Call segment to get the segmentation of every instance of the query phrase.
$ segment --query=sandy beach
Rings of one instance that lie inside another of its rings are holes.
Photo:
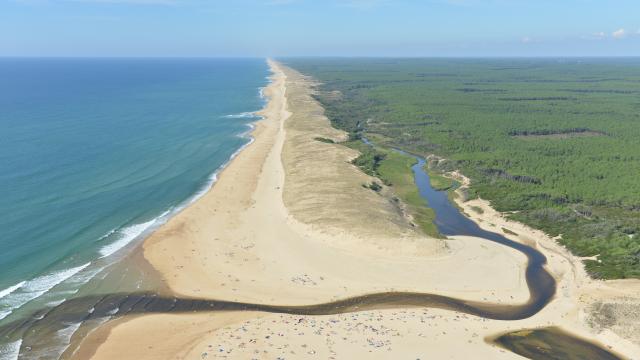
[[[370,293],[389,291],[424,292],[499,304],[521,304],[530,297],[524,277],[526,258],[515,250],[478,238],[458,236],[446,240],[430,238],[419,232],[391,198],[360,186],[374,180],[349,163],[358,153],[341,145],[317,141],[317,136],[341,141],[347,134],[332,128],[321,107],[313,98],[314,80],[271,60],[272,82],[264,91],[269,100],[252,134],[254,140],[223,170],[214,188],[151,235],[139,249],[166,286],[166,291],[184,298],[203,298],[280,305],[309,305]],[[478,358],[511,359],[519,356],[487,343],[485,339],[510,330],[554,325],[612,348],[632,359],[640,354],[639,324],[640,281],[603,282],[591,280],[575,257],[543,233],[506,219],[481,199],[458,204],[487,231],[511,230],[507,237],[538,248],[549,260],[548,268],[558,282],[557,295],[547,307],[531,318],[515,321],[496,321],[445,310],[416,308],[374,310],[337,315],[305,316],[249,312],[136,315],[109,322],[85,337],[73,357],[77,359],[290,358],[444,358],[455,359]],[[605,307],[614,315],[603,320],[598,314]],[[472,211],[473,206],[482,207],[482,215]]]

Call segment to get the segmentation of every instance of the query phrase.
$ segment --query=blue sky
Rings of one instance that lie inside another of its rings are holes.
[[[266,0],[0,0],[0,56],[640,56],[640,0]]]

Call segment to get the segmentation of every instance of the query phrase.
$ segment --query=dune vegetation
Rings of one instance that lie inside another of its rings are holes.
[[[434,154],[447,160],[432,164],[431,173],[459,170],[473,181],[469,196],[488,199],[497,210],[509,213],[510,217],[542,230],[553,236],[562,235],[559,241],[577,255],[584,257],[587,270],[596,278],[640,278],[640,138],[640,59],[293,59],[286,62],[293,67],[322,81],[317,96],[335,127],[348,131],[355,142],[364,134],[383,147],[394,147],[425,156]],[[380,175],[389,159],[388,155],[375,162],[375,168],[364,170]],[[443,179],[436,177],[436,185],[447,187]]]

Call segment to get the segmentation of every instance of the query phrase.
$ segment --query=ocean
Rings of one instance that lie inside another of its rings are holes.
[[[27,311],[54,306],[71,297],[109,265],[121,258],[142,238],[208,189],[215,180],[216,173],[240,149],[250,141],[247,133],[256,117],[253,112],[265,105],[260,91],[268,82],[269,69],[264,59],[54,59],[0,58],[0,237],[0,324],[14,320]]]

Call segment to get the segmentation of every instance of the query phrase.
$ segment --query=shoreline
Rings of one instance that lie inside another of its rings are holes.
[[[263,111],[265,118],[257,122],[253,133],[255,141],[237,156],[220,175],[223,185],[218,183],[203,196],[217,200],[207,204],[196,200],[184,213],[202,212],[208,216],[171,220],[144,242],[140,248],[145,258],[161,274],[171,291],[185,297],[211,297],[267,303],[305,304],[373,291],[419,291],[451,295],[467,299],[511,303],[528,299],[528,291],[522,280],[522,257],[500,248],[478,243],[474,238],[454,237],[448,241],[454,249],[448,253],[436,252],[429,239],[414,237],[407,229],[400,241],[384,244],[385,238],[375,239],[369,244],[345,230],[343,218],[332,220],[331,213],[318,215],[318,205],[325,201],[312,191],[309,199],[301,197],[292,178],[308,193],[306,177],[345,172],[353,181],[345,186],[363,191],[357,184],[367,179],[366,175],[353,173],[351,167],[341,160],[353,155],[350,151],[326,144],[317,144],[306,140],[310,133],[338,138],[342,134],[323,123],[305,121],[304,115],[313,118],[318,110],[307,98],[305,78],[293,71],[282,72],[278,65],[270,64],[281,72],[269,86],[270,100]],[[286,332],[293,317],[278,314],[233,312],[222,314],[142,315],[112,322],[102,326],[80,346],[80,351],[90,349],[92,340],[97,359],[124,355],[153,358],[154,351],[130,352],[144,344],[163,347],[163,340],[170,335],[156,329],[161,324],[171,323],[184,331],[176,342],[162,349],[163,353],[198,355],[210,336],[220,339],[236,325],[259,327],[258,333],[268,330],[255,324],[271,319],[279,331]],[[434,333],[431,342],[441,356],[473,350],[480,354],[502,358],[513,357],[483,343],[483,335],[544,323],[565,312],[552,309],[551,313],[507,324],[463,316],[478,339],[461,348],[454,339],[441,339]],[[333,317],[345,323],[351,318],[372,314],[378,318],[375,326],[402,327],[396,320],[398,314],[417,319],[428,313],[437,325],[446,328],[445,333],[455,334],[455,323],[461,314],[432,308],[427,310],[391,309]],[[371,192],[360,192],[360,199],[382,206],[383,202]],[[400,350],[404,354],[428,346],[422,337],[419,342]],[[348,204],[331,204],[339,214],[352,211]],[[297,316],[306,323],[332,316]],[[228,174],[251,173],[257,178],[233,178]],[[234,195],[240,196],[240,205],[232,206],[227,200]],[[334,227],[329,231],[319,231],[330,221],[343,227]],[[315,171],[311,173],[299,169],[306,160]],[[253,220],[251,229],[242,232],[243,220]],[[211,226],[212,215],[229,218]],[[145,335],[134,344],[128,338],[141,332]],[[332,165],[325,171],[314,167],[324,161]],[[341,353],[357,355],[354,349],[342,347]],[[299,200],[297,206],[284,206],[293,197]],[[366,334],[358,334],[357,339],[368,342]],[[349,333],[349,328],[343,329],[336,325],[335,331]],[[374,276],[376,284],[362,280]],[[319,189],[319,195],[334,189]],[[465,269],[456,264],[462,262],[470,268]],[[274,92],[282,98],[274,100]],[[223,240],[224,231],[230,240]],[[216,259],[211,264],[208,257]],[[144,331],[154,329],[151,334]]]
[[[116,264],[110,265],[117,269],[126,268],[130,266],[141,270],[144,274],[143,281],[153,283],[153,289],[156,294],[172,296],[176,295],[166,283],[162,273],[157,269],[153,265],[144,255],[144,244],[154,233],[181,212],[201,199],[213,188],[221,175],[239,154],[255,141],[254,133],[256,129],[256,123],[264,120],[264,116],[260,114],[268,102],[264,94],[265,86],[258,89],[259,96],[264,102],[263,109],[224,116],[228,118],[249,118],[254,120],[246,124],[247,130],[236,135],[241,138],[246,138],[248,141],[233,152],[227,160],[209,175],[205,184],[190,197],[150,221],[156,222],[164,217],[164,220],[152,225],[112,253],[103,257],[111,256],[119,252],[123,252],[130,248],[125,254],[121,255]],[[82,333],[76,332],[72,335],[70,343],[62,354],[63,358],[84,359],[92,357],[99,346],[105,341],[112,329],[119,324],[144,315],[133,315],[108,320],[96,326],[91,327]],[[85,342],[85,337],[91,337],[92,342]],[[265,78],[270,79],[273,73]],[[103,340],[95,341],[96,337]],[[113,243],[105,246],[105,247],[113,245]]]
[[[156,270],[139,253],[144,241],[173,217],[205,195],[215,184],[219,175],[241,151],[252,143],[254,139],[250,136],[254,128],[254,123],[261,118],[258,110],[228,115],[223,117],[238,119],[251,119],[246,125],[247,129],[233,136],[248,140],[237,149],[219,166],[208,175],[201,186],[186,198],[166,208],[150,219],[144,220],[139,219],[134,222],[113,228],[96,239],[97,246],[95,257],[75,266],[47,271],[21,281],[5,289],[0,289],[0,298],[11,295],[16,290],[55,276],[60,276],[48,289],[32,300],[36,301],[41,297],[49,295],[52,290],[59,285],[90,273],[74,290],[78,293],[87,293],[86,288],[104,288],[104,280],[97,277],[110,278],[112,272],[127,271],[131,269],[147,274],[142,280],[137,278],[125,280],[124,288],[129,288],[132,281],[142,281],[156,283],[160,277],[156,275],[151,279],[148,274]],[[5,312],[0,312],[0,321],[9,318],[27,304],[30,300]],[[257,95],[265,102],[262,86],[257,91]],[[114,240],[101,245],[102,240],[108,240],[113,235],[120,235]],[[121,284],[105,286],[110,289],[118,289],[123,288]],[[63,352],[74,345],[69,344]],[[69,299],[63,298],[60,303]],[[167,292],[164,288],[159,292]],[[70,337],[76,337],[75,332]],[[78,324],[80,328],[84,325]]]
[[[267,78],[271,82],[259,90],[259,96],[266,101],[262,109],[250,113],[257,119],[247,124],[249,129],[238,136],[247,138],[250,140],[234,152],[227,161],[210,175],[210,181],[190,199],[186,200],[180,210],[175,212],[168,220],[157,227],[132,249],[123,261],[135,258],[138,266],[141,264],[151,270],[148,276],[161,285],[157,290],[159,294],[177,295],[167,283],[165,277],[145,255],[145,244],[150,241],[153,233],[164,226],[182,211],[187,209],[195,204],[208,194],[215,186],[226,170],[241,153],[252,145],[261,132],[261,124],[265,119],[264,112],[269,103],[269,96],[265,96],[265,91],[273,82],[274,72],[270,68],[271,74]],[[65,356],[71,359],[81,359],[92,358],[96,353],[99,347],[106,343],[114,328],[119,325],[146,316],[143,314],[111,320],[90,330],[83,339],[78,339],[76,345],[71,353]]]
[[[243,118],[256,119],[246,124],[247,130],[236,135],[241,138],[249,140],[230,155],[228,159],[211,173],[201,188],[188,198],[165,211],[160,215],[148,221],[153,223],[141,232],[113,251],[97,259],[101,259],[115,255],[120,257],[115,262],[104,268],[111,267],[109,273],[114,272],[131,267],[142,273],[140,281],[153,283],[151,287],[155,293],[162,295],[174,295],[164,281],[163,276],[144,256],[144,244],[151,235],[182,211],[196,202],[211,190],[224,170],[234,159],[240,153],[254,142],[252,134],[255,129],[255,123],[262,120],[263,116],[257,114],[262,110],[255,110],[238,114],[226,115],[227,118]],[[114,326],[121,322],[126,321],[129,317],[113,318],[95,326],[80,323],[78,330],[86,330],[81,332],[77,331],[71,335],[70,342],[61,354],[65,358],[74,358],[78,357],[82,359],[91,357],[100,343],[82,344],[84,337],[93,336],[106,337]],[[258,93],[265,105],[268,100],[264,95],[264,87],[259,87]],[[100,248],[101,253],[103,249],[114,246],[120,241],[116,241]],[[123,228],[129,228],[143,224],[133,224]],[[116,231],[115,229],[108,234],[106,236]],[[88,325],[88,329],[83,328]]]
[[[60,282],[66,281],[87,272],[91,274],[79,285],[73,298],[80,298],[94,294],[129,292],[152,290],[159,294],[171,294],[167,287],[162,282],[162,277],[144,257],[142,249],[145,240],[172,218],[206,194],[215,184],[219,175],[238,154],[253,142],[251,135],[255,127],[254,123],[263,117],[257,114],[260,110],[254,110],[220,117],[237,119],[242,121],[247,128],[231,136],[243,139],[243,143],[225,160],[204,178],[202,183],[191,195],[162,210],[155,216],[147,220],[140,220],[114,228],[98,238],[95,258],[78,268],[81,270]],[[97,326],[94,321],[86,322],[80,320],[72,325],[78,328],[68,334],[68,339],[50,343],[53,345],[61,345],[54,350],[64,354],[74,351],[79,340],[88,333],[93,332]],[[57,273],[53,272],[17,284],[9,289],[17,288],[26,283],[50,276]],[[263,95],[263,86],[257,88],[256,94],[265,105],[266,101]],[[7,349],[12,346],[17,348],[24,340],[18,338],[18,342],[7,343]],[[114,235],[119,237],[105,244],[99,243],[106,240]],[[105,317],[100,323],[109,322]],[[52,305],[50,310],[54,311],[56,306]],[[0,354],[7,355],[2,348]],[[64,271],[74,271],[74,267]],[[11,326],[12,322],[7,322],[7,326]],[[64,299],[60,303],[70,300]],[[7,291],[6,296],[12,292]],[[48,351],[54,351],[53,347]]]
[[[147,238],[156,230],[161,227],[179,213],[206,195],[216,183],[223,170],[232,162],[234,158],[255,140],[251,135],[255,127],[255,122],[260,121],[262,116],[256,115],[260,110],[257,111],[247,112],[235,115],[226,115],[227,118],[253,118],[257,119],[246,124],[247,130],[236,135],[238,138],[247,139],[246,143],[242,145],[230,155],[228,159],[207,176],[205,183],[190,196],[186,199],[169,208],[157,216],[146,222],[130,224],[118,229],[113,229],[101,238],[105,238],[113,233],[149,223],[152,223],[139,233],[128,240],[124,239],[117,240],[109,244],[103,246],[100,250],[101,254],[104,249],[111,247],[119,243],[119,241],[126,240],[124,244],[97,259],[105,258],[132,247],[129,253],[124,254],[123,258],[127,257],[137,250],[139,245],[143,245]],[[260,98],[264,98],[262,94],[262,88],[259,89]]]
[[[209,119],[201,117],[203,113],[190,106],[184,110],[186,124],[207,126],[213,137],[196,136],[192,139],[187,136],[159,145],[159,149],[168,150],[184,141],[186,145],[175,151],[176,158],[166,156],[153,167],[153,148],[143,149],[121,167],[123,172],[109,171],[109,176],[90,178],[94,173],[86,175],[86,189],[76,190],[71,186],[68,208],[64,212],[74,225],[57,226],[38,222],[30,228],[43,234],[55,234],[47,244],[54,247],[37,257],[42,262],[21,261],[15,269],[7,273],[0,291],[0,323],[8,324],[40,309],[52,307],[72,297],[74,292],[82,292],[84,288],[92,288],[109,269],[122,260],[154,230],[210,189],[219,171],[236,155],[231,153],[247,144],[247,140],[239,138],[252,130],[244,127],[247,122],[256,120],[251,113],[242,111],[262,109],[264,101],[259,98],[261,87],[266,85],[264,78],[270,71],[263,60],[247,62],[246,69],[254,74],[246,84],[237,82],[240,91],[229,96],[239,96],[239,102],[228,101],[229,106],[217,106],[205,98],[203,103],[209,106]],[[185,90],[197,90],[199,85],[206,86],[207,91],[229,93],[228,89],[212,87],[204,82]],[[145,144],[152,144],[165,138],[154,132]],[[220,130],[210,127],[211,116],[220,118]],[[138,187],[148,180],[153,192],[147,194]],[[191,166],[188,173],[180,171],[195,163],[197,159],[206,159],[199,168]],[[98,167],[102,171],[118,164],[112,162]],[[209,148],[211,139],[220,144],[220,148]],[[92,206],[88,199],[100,202],[99,209]],[[115,153],[126,154],[122,147],[114,147]],[[163,164],[178,164],[167,172]],[[190,174],[186,182],[180,180],[183,174]],[[201,100],[193,95],[193,106]],[[82,212],[83,206],[90,210],[87,216]],[[18,246],[13,253],[20,256],[21,252]],[[114,198],[104,195],[112,192],[116,193]],[[222,118],[237,113],[229,116],[238,119],[226,120]],[[151,155],[151,162],[146,161],[145,155]],[[55,179],[62,179],[64,174],[58,174]],[[24,225],[24,234],[31,230]],[[56,230],[42,230],[51,226]],[[58,241],[65,246],[54,246]],[[66,248],[72,243],[78,246]],[[129,165],[140,165],[137,169]],[[223,63],[219,70],[224,72]],[[184,155],[179,149],[186,149]],[[214,71],[219,71],[216,63]],[[170,116],[162,119],[170,121]]]

